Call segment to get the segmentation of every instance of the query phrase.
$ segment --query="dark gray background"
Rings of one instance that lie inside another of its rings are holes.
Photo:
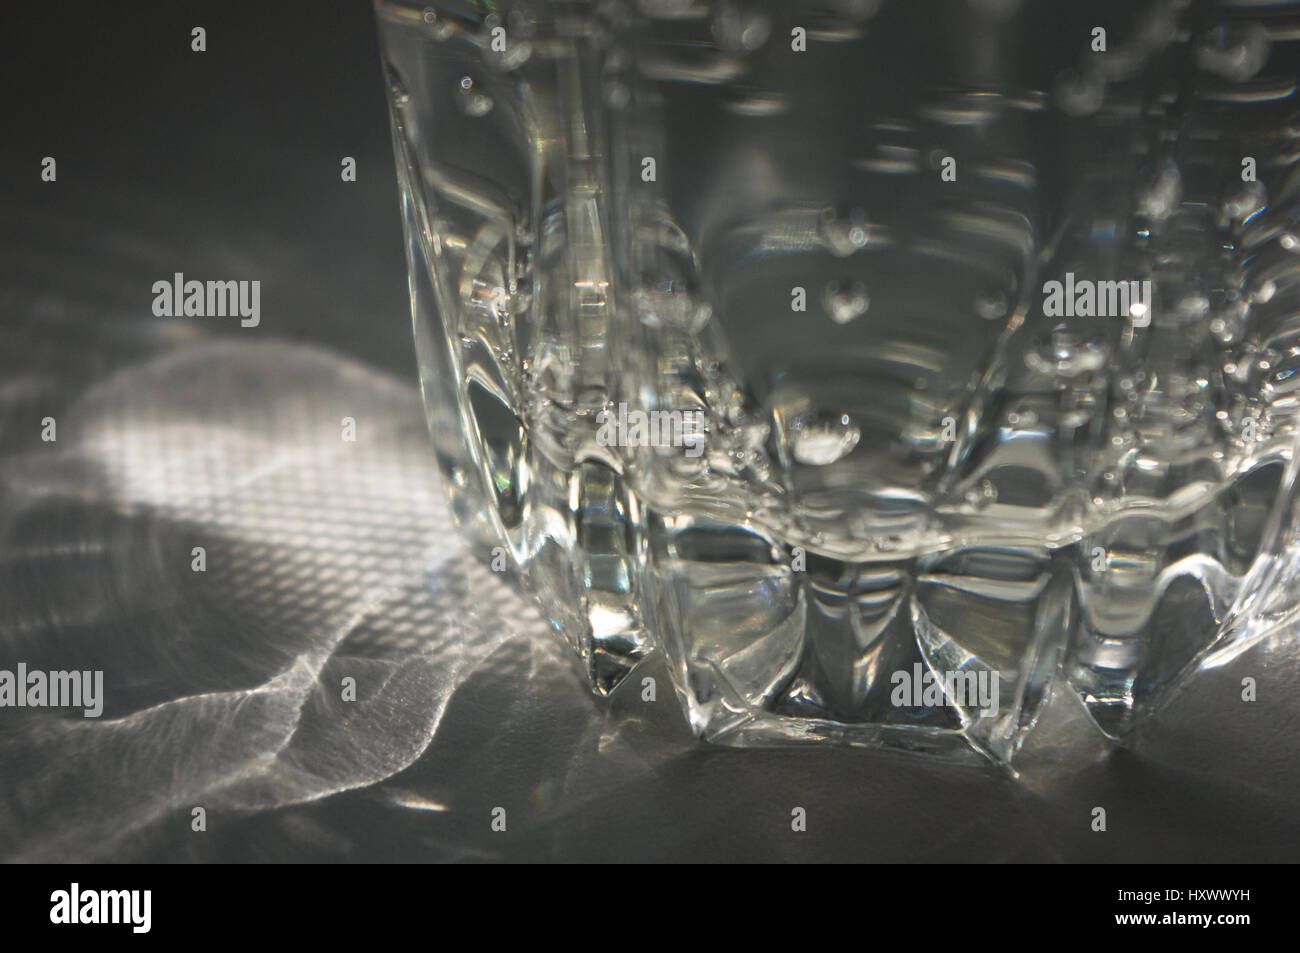
[[[415,388],[397,198],[373,16],[365,3],[54,4],[4,13],[0,220],[0,667],[104,668],[109,706],[97,722],[54,712],[0,710],[0,857],[11,860],[510,860],[1273,861],[1300,857],[1295,680],[1300,648],[1281,637],[1195,679],[1126,752],[1092,746],[1067,699],[1057,698],[1024,761],[1024,778],[848,749],[724,750],[693,742],[659,668],[657,702],[626,690],[605,704],[593,700],[533,609],[462,552],[448,525]],[[242,330],[235,319],[154,318],[151,285],[178,270],[195,277],[262,281],[262,325]],[[1259,678],[1259,702],[1240,701],[1242,676]],[[58,183],[40,183],[40,159],[57,157]],[[207,53],[190,52],[190,27],[207,27]],[[339,702],[342,678],[357,678],[360,701]],[[341,157],[356,157],[360,180],[340,182]],[[808,832],[790,832],[791,807],[808,810]],[[190,550],[206,547],[208,572],[190,572]],[[1108,832],[1090,831],[1093,807],[1108,809]],[[57,418],[58,441],[39,440],[44,416]],[[206,833],[189,829],[195,805],[209,812]],[[495,806],[507,808],[508,831],[489,830]],[[357,420],[357,442],[340,440],[342,417]]]

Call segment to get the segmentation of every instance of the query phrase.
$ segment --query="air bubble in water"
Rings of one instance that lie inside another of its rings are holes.
[[[1104,349],[1089,341],[1081,340],[1078,336],[1065,331],[1053,332],[1050,340],[1038,347],[1027,351],[1024,359],[1027,366],[1038,373],[1063,378],[1071,378],[1085,373],[1098,371],[1107,364],[1107,354]]]
[[[712,317],[712,306],[698,301],[688,293],[681,282],[667,281],[654,285],[645,285],[631,292],[632,305],[642,323],[654,328],[666,326],[677,328],[692,334],[699,333]]]
[[[1138,211],[1152,221],[1161,222],[1169,218],[1177,209],[1182,197],[1183,188],[1181,174],[1176,164],[1172,160],[1165,158],[1152,163],[1141,173],[1136,197]]]
[[[836,324],[847,324],[866,312],[870,305],[870,299],[865,285],[859,281],[841,282],[833,281],[828,284],[823,295],[823,308]]]
[[[1033,410],[1017,404],[1017,407],[1009,411],[1006,415],[1006,424],[1011,427],[1028,430],[1034,427],[1039,421],[1037,413]]]
[[[444,42],[454,34],[455,26],[451,22],[441,19],[434,8],[426,7],[423,12],[422,19],[433,39],[438,42]]]
[[[1202,319],[1209,313],[1211,304],[1208,298],[1201,294],[1190,294],[1179,300],[1175,307],[1175,313],[1179,318],[1198,321]]]
[[[1256,181],[1241,184],[1241,188],[1231,195],[1224,201],[1223,208],[1224,213],[1230,220],[1240,222],[1250,217],[1267,205],[1267,193],[1263,183]]]
[[[719,8],[713,20],[713,31],[720,47],[727,52],[754,52],[764,45],[770,35],[771,23],[766,13],[749,3],[725,2]]]
[[[1225,345],[1230,344],[1239,339],[1244,331],[1248,309],[1246,301],[1234,301],[1225,307],[1222,313],[1214,318],[1209,325],[1209,329],[1219,343]]]
[[[506,34],[506,41],[503,49],[495,49],[493,31],[501,27],[500,18],[494,14],[484,20],[479,36],[479,46],[485,63],[495,69],[506,72],[517,69],[529,61],[532,55],[533,49],[532,45],[524,36],[525,31],[516,16],[511,18],[518,25]]]
[[[1202,35],[1196,46],[1196,64],[1202,69],[1234,82],[1244,82],[1251,79],[1262,69],[1268,58],[1271,44],[1267,30],[1258,22],[1247,22],[1220,25]]]
[[[390,71],[390,93],[395,104],[400,107],[408,106],[410,100],[410,95],[404,83],[399,75],[394,71]]]
[[[857,208],[847,215],[839,215],[832,207],[822,211],[821,222],[821,231],[823,240],[832,253],[839,257],[846,257],[868,246],[870,236],[865,213]]]
[[[812,466],[825,466],[839,460],[855,448],[861,437],[861,432],[846,413],[842,415],[816,419],[801,418],[795,422],[790,435],[789,444],[794,459],[801,464]]]
[[[606,105],[613,109],[623,109],[631,102],[631,91],[625,83],[616,80],[606,82],[603,88],[603,98]]]
[[[978,485],[971,488],[964,494],[964,499],[968,506],[977,510],[983,509],[996,502],[998,494],[995,486],[988,480],[982,480]]]
[[[459,80],[457,92],[457,102],[462,112],[473,119],[488,115],[495,103],[489,95],[478,90],[472,78],[468,76],[464,76]]]
[[[1006,295],[998,289],[977,294],[974,303],[974,309],[979,316],[986,320],[996,320],[1002,318],[1008,311],[1008,300]]]
[[[1087,73],[1071,68],[1058,75],[1052,89],[1053,100],[1061,111],[1070,116],[1077,117],[1085,117],[1096,113],[1105,101],[1106,85],[1102,77],[1095,73]]]

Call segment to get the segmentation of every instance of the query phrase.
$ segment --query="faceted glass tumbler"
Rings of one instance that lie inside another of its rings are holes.
[[[581,659],[596,693],[610,693],[646,656],[662,651],[693,730],[709,740],[739,745],[820,740],[1010,761],[1053,692],[1077,701],[1106,736],[1122,739],[1189,672],[1225,659],[1289,621],[1296,604],[1295,455],[1300,394],[1300,139],[1295,76],[1300,3],[1016,0],[377,0],[406,235],[414,327],[425,408],[456,518],[483,559],[518,576]]]

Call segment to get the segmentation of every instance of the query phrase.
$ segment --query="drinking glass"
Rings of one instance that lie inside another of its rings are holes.
[[[1107,737],[1121,739],[1192,671],[1225,660],[1288,622],[1294,607],[1297,524],[1293,511],[1300,376],[1300,250],[1295,55],[1300,2],[1010,0],[376,0],[406,232],[414,331],[428,421],[455,516],[482,559],[519,577],[581,660],[596,693],[609,693],[649,656],[662,652],[693,730],[731,745],[824,740],[1009,762],[1050,698],[1084,712]]]

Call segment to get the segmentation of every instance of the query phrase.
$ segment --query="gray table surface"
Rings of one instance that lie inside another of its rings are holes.
[[[299,3],[210,12],[172,3],[148,20],[121,17],[97,4],[61,4],[5,31],[6,129],[0,180],[0,666],[104,669],[109,699],[102,719],[0,709],[0,858],[11,860],[461,860],[1268,861],[1300,858],[1298,643],[1282,635],[1193,680],[1127,751],[1099,750],[1080,734],[1077,713],[1058,698],[1017,782],[1000,772],[839,748],[720,750],[692,740],[658,666],[659,699],[646,704],[635,690],[594,701],[531,604],[464,554],[449,524],[415,388],[397,200],[377,48],[367,5]],[[235,320],[154,318],[151,285],[176,273],[262,280],[262,324],[244,330]],[[209,52],[190,53],[189,28],[208,22]],[[38,181],[42,156],[58,157],[57,183]],[[341,157],[357,158],[359,181],[340,182]],[[1259,701],[1240,701],[1243,676],[1259,679]],[[361,699],[342,703],[338,685],[356,677]],[[790,831],[792,807],[807,809],[807,832]],[[191,572],[192,547],[206,548],[207,572]],[[1090,830],[1093,807],[1107,808],[1107,832]],[[490,830],[492,808],[506,807],[507,831]],[[356,419],[357,441],[340,440],[340,419]],[[39,439],[45,416],[57,419],[57,441]],[[207,811],[207,831],[190,829],[195,805]]]

